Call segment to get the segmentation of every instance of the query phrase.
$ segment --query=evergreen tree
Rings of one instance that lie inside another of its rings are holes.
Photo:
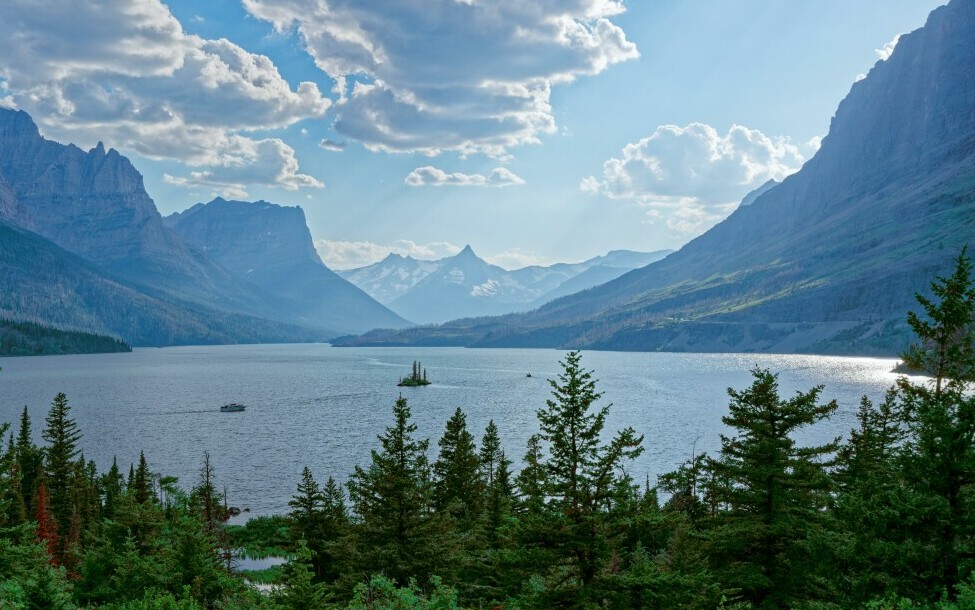
[[[544,463],[544,455],[540,436],[536,434],[528,438],[526,452],[523,459],[525,466],[516,477],[517,497],[516,508],[520,514],[530,516],[540,516],[545,512],[546,492],[545,487],[547,479],[546,469]]]
[[[313,579],[314,573],[312,566],[312,553],[306,545],[305,541],[301,540],[293,558],[284,566],[280,585],[274,594],[275,607],[284,610],[309,610],[317,608],[323,608],[326,591],[320,584],[315,584]]]
[[[956,260],[954,272],[948,277],[939,277],[930,285],[935,300],[915,295],[924,310],[924,318],[911,311],[908,321],[917,336],[917,341],[904,356],[905,362],[932,375],[931,382],[917,383],[902,377],[898,383],[909,433],[905,448],[903,464],[909,484],[927,499],[926,508],[920,515],[923,526],[915,528],[915,533],[929,546],[934,568],[928,580],[931,598],[946,590],[953,599],[957,594],[957,587],[964,575],[961,569],[962,563],[975,561],[975,487],[975,380],[975,284],[972,277],[972,265],[964,249]]]
[[[438,443],[440,450],[439,456],[433,467],[434,477],[434,499],[436,509],[441,512],[450,511],[461,521],[463,527],[468,528],[479,515],[482,505],[483,485],[479,475],[481,466],[473,436],[468,430],[466,424],[466,416],[461,409],[457,408],[454,414],[447,422],[444,433]]]
[[[480,453],[481,478],[484,489],[484,527],[486,543],[489,548],[498,546],[500,542],[500,533],[506,519],[513,513],[515,502],[515,492],[511,472],[511,461],[507,459],[502,449],[496,425],[492,419],[486,428]]]
[[[43,452],[34,444],[32,436],[31,422],[26,405],[21,413],[20,424],[15,444],[21,488],[21,495],[25,503],[25,510],[27,514],[32,514],[33,508],[32,501],[34,497],[38,478],[43,467]]]
[[[138,466],[135,471],[133,485],[131,490],[134,498],[137,503],[142,504],[156,500],[156,496],[153,489],[152,482],[152,474],[149,469],[148,464],[143,451],[140,451],[140,456]]]
[[[400,396],[393,407],[395,423],[379,436],[381,450],[372,450],[369,468],[356,466],[348,486],[352,508],[358,520],[354,535],[354,573],[362,574],[385,573],[397,582],[405,584],[411,576],[425,580],[440,567],[445,559],[433,509],[433,487],[427,454],[429,441],[414,439],[416,425],[410,421],[410,410],[406,399]]]
[[[74,484],[75,462],[80,452],[78,443],[82,437],[76,423],[70,416],[70,408],[65,394],[59,392],[54,399],[45,422],[46,426],[42,434],[48,445],[45,452],[45,480],[50,501],[49,505],[51,514],[56,522],[58,531],[65,533],[70,532],[72,516],[75,510],[74,499],[70,496]],[[59,553],[64,553],[64,538],[58,548]]]
[[[761,608],[787,607],[803,597],[806,580],[814,564],[805,553],[804,546],[811,533],[821,525],[829,482],[825,469],[839,441],[813,447],[797,447],[793,437],[797,430],[827,418],[838,407],[835,401],[818,406],[819,386],[785,401],[779,397],[777,377],[766,370],[755,368],[753,386],[743,391],[728,390],[731,400],[728,415],[721,420],[738,433],[734,438],[721,435],[721,449],[718,459],[710,460],[707,467],[713,476],[708,483],[708,491],[723,510],[716,516],[711,528],[711,553],[726,587],[739,589],[745,598]]]
[[[562,535],[559,543],[573,573],[584,589],[591,583],[606,560],[611,547],[606,517],[620,485],[628,486],[629,480],[619,472],[626,461],[642,454],[642,436],[637,436],[632,428],[623,429],[605,446],[601,437],[610,405],[593,409],[600,396],[591,372],[582,369],[580,352],[569,352],[561,363],[563,370],[556,380],[550,380],[553,398],[546,401],[546,407],[537,411],[541,440],[548,445],[548,458],[545,463],[546,473],[545,492],[557,514],[562,528]]]

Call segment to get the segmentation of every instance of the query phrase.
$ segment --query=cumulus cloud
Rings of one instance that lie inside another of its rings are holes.
[[[799,169],[805,159],[803,150],[814,152],[819,140],[815,138],[803,147],[793,144],[788,138],[770,137],[756,130],[734,124],[724,136],[707,124],[693,123],[683,127],[668,125],[660,126],[650,136],[625,146],[619,158],[611,158],[604,163],[602,177],[588,176],[581,181],[580,187],[583,191],[601,194],[612,199],[633,200],[646,205],[652,210],[650,221],[662,218],[673,231],[684,234],[700,232],[724,217],[749,191],[771,179],[778,181]]]
[[[188,34],[160,0],[107,0],[97,3],[73,3],[70,12],[55,0],[6,0],[0,4],[0,77],[7,83],[10,100],[33,115],[48,136],[88,145],[102,139],[114,147],[157,159],[174,159],[198,167],[213,166],[195,173],[212,174],[239,169],[242,157],[257,163],[280,162],[279,167],[252,167],[255,175],[281,177],[280,187],[314,186],[314,179],[308,181],[287,164],[295,160],[292,154],[241,154],[241,148],[266,149],[268,140],[248,140],[247,132],[287,126],[306,118],[323,116],[331,103],[312,82],[302,82],[293,90],[268,57],[248,52],[226,39],[210,40]]]
[[[410,186],[475,186],[504,187],[524,184],[524,180],[519,177],[506,168],[500,167],[493,169],[487,177],[481,174],[448,173],[433,166],[424,166],[414,170],[405,178],[405,183]]]
[[[891,41],[887,43],[880,49],[875,49],[875,52],[880,60],[886,61],[892,54],[896,46],[899,41],[901,35],[897,34]]]
[[[335,130],[373,150],[400,152],[415,151],[430,155],[446,150],[503,156],[511,146],[537,142],[540,135],[556,132],[550,101],[551,86],[602,72],[611,65],[639,57],[636,47],[610,19],[624,10],[621,0],[544,0],[536,3],[519,0],[433,0],[421,3],[397,3],[393,10],[388,0],[333,0],[309,3],[301,0],[242,0],[249,14],[269,22],[280,32],[296,32],[319,68],[336,81]]]
[[[279,139],[268,139],[257,141],[245,138],[237,138],[232,157],[227,157],[222,165],[202,171],[191,172],[188,176],[178,178],[165,173],[164,180],[168,183],[189,188],[200,187],[210,188],[226,197],[241,198],[247,197],[246,187],[256,185],[278,187],[293,191],[303,187],[323,188],[324,184],[311,176],[299,173],[299,165],[292,149]]]
[[[366,241],[321,240],[315,240],[315,247],[320,257],[328,267],[339,270],[363,267],[380,261],[391,253],[423,260],[433,260],[456,255],[462,248],[448,242],[434,242],[421,244],[408,240],[399,240],[387,245]]]

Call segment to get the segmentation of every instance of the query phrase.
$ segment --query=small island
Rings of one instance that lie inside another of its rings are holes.
[[[401,378],[401,379],[397,386],[402,387],[408,387],[425,386],[431,383],[427,378],[426,370],[421,365],[418,361],[414,361],[412,367],[412,371],[410,376]]]

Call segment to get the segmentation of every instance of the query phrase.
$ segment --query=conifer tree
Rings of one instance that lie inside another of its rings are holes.
[[[454,414],[447,422],[444,433],[439,442],[440,453],[433,467],[434,477],[434,497],[436,510],[443,512],[450,510],[467,528],[479,515],[482,504],[483,486],[479,476],[480,462],[473,436],[468,430],[466,424],[466,416],[461,409],[457,408]]]
[[[562,524],[563,532],[560,544],[583,588],[592,582],[606,557],[608,537],[605,516],[611,507],[613,497],[621,483],[627,486],[628,480],[621,480],[620,470],[625,462],[642,454],[642,438],[629,427],[620,432],[605,446],[601,437],[610,405],[594,408],[600,396],[591,372],[582,369],[580,352],[569,352],[561,363],[563,370],[556,380],[550,380],[553,398],[546,401],[546,407],[537,411],[541,439],[548,447],[548,458],[545,462],[546,476],[545,491]]]
[[[50,511],[56,522],[59,532],[66,532],[70,530],[72,515],[75,509],[73,499],[70,493],[73,486],[73,478],[75,470],[75,462],[80,452],[78,443],[82,437],[76,423],[70,416],[70,408],[65,394],[59,392],[54,399],[45,422],[46,426],[42,434],[48,445],[45,452],[45,480],[50,501]],[[58,548],[63,551],[63,546]]]
[[[762,608],[788,607],[801,597],[812,563],[804,553],[804,545],[811,532],[820,526],[830,482],[825,470],[839,441],[812,447],[798,447],[793,437],[796,431],[827,418],[837,407],[836,401],[817,405],[821,386],[783,401],[779,396],[777,377],[766,370],[755,368],[753,385],[744,391],[728,390],[731,400],[729,411],[722,421],[737,432],[735,437],[722,436],[719,458],[710,460],[707,467],[712,476],[707,483],[708,491],[722,510],[710,529],[712,555],[726,586],[739,589],[746,599]]]
[[[953,599],[957,594],[957,587],[962,577],[961,564],[967,559],[975,558],[975,422],[975,285],[972,275],[972,264],[964,249],[956,259],[953,274],[948,277],[938,277],[931,285],[933,300],[916,294],[925,316],[911,312],[907,319],[918,339],[904,356],[905,362],[932,375],[930,382],[918,383],[904,377],[898,383],[909,433],[903,463],[909,484],[928,499],[926,510],[919,514],[926,527],[915,527],[915,533],[934,549],[935,570],[928,579],[931,598],[946,590]]]
[[[410,420],[410,409],[405,398],[399,396],[393,408],[395,421],[379,438],[381,450],[371,450],[371,464],[366,468],[356,466],[348,485],[350,501],[358,521],[355,531],[355,572],[365,575],[382,572],[404,585],[411,576],[425,581],[443,562],[441,538],[434,520],[433,505],[433,487],[427,454],[429,441],[415,439],[416,424]]]
[[[33,443],[31,423],[26,405],[21,413],[20,425],[16,439],[15,447],[21,486],[21,495],[24,500],[26,513],[31,515],[33,508],[32,501],[36,491],[36,486],[39,475],[43,467],[43,452]]]
[[[152,487],[152,475],[149,469],[147,461],[145,457],[144,451],[140,451],[140,456],[138,466],[135,471],[132,489],[133,496],[136,502],[140,504],[144,504],[151,501],[155,501],[156,497]]]

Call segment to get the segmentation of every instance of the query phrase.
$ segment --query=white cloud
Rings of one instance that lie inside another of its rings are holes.
[[[340,152],[345,150],[346,144],[342,142],[337,142],[330,139],[322,139],[319,143],[319,147],[325,150],[336,152]]]
[[[107,0],[96,3],[73,3],[69,11],[57,0],[6,0],[0,4],[0,77],[8,83],[10,97],[18,106],[32,114],[47,136],[88,146],[101,139],[116,148],[156,159],[174,159],[197,167],[212,166],[194,173],[213,174],[239,167],[242,148],[265,149],[267,140],[249,140],[246,132],[287,126],[306,118],[323,116],[330,104],[314,83],[302,82],[293,90],[266,56],[250,53],[226,39],[210,40],[186,34],[166,6],[157,0]],[[250,154],[254,163],[282,163],[275,167],[251,167],[256,176],[279,176],[283,182],[271,184],[286,188],[313,185],[287,164],[294,160],[293,154]]]
[[[901,34],[897,34],[891,41],[887,43],[880,49],[875,49],[875,52],[880,60],[886,61],[892,54],[896,46],[899,41]]]
[[[396,3],[394,10],[387,0],[333,0],[310,3],[299,0],[242,0],[249,14],[272,23],[279,32],[297,32],[319,68],[336,81],[334,92],[337,96],[335,130],[364,144],[368,149],[397,152],[416,151],[430,155],[446,150],[503,156],[511,146],[537,142],[540,135],[556,132],[550,101],[551,86],[601,72],[611,65],[639,57],[636,47],[610,18],[624,11],[623,3],[611,0],[543,0],[535,3],[518,0],[433,0],[421,3]]]
[[[456,255],[462,248],[448,242],[435,242],[421,244],[408,240],[398,240],[388,245],[384,245],[366,241],[343,241],[319,239],[315,241],[315,247],[323,262],[332,269],[349,269],[363,267],[380,261],[391,253],[423,260],[433,260]]]
[[[299,166],[293,150],[280,139],[268,139],[257,141],[246,138],[237,138],[232,153],[225,157],[222,164],[203,171],[191,172],[187,177],[175,177],[168,174],[164,174],[164,181],[171,184],[192,188],[201,186],[216,189],[226,197],[241,198],[247,197],[246,187],[256,185],[278,187],[293,191],[303,187],[316,188],[323,188],[324,184],[311,176],[299,173]]]
[[[770,179],[779,181],[798,170],[805,159],[802,150],[815,152],[819,141],[814,138],[801,149],[787,138],[767,136],[759,131],[735,125],[723,136],[708,124],[693,123],[683,127],[671,125],[660,126],[649,136],[624,147],[619,158],[611,158],[604,163],[602,177],[587,176],[580,183],[581,190],[615,199],[633,200],[652,208],[651,220],[663,218],[669,228],[681,234],[691,234],[706,229],[725,216],[750,191]]]
[[[488,176],[480,174],[447,173],[442,170],[432,166],[424,166],[414,170],[405,178],[405,183],[410,186],[442,186],[446,185],[455,186],[505,187],[524,184],[524,180],[507,169],[502,167],[494,168]]]

